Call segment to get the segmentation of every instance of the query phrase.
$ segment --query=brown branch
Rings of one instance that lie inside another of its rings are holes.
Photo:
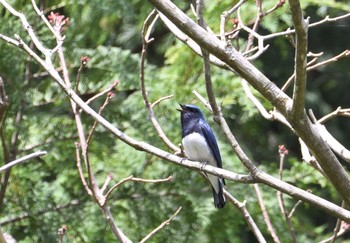
[[[236,4],[233,7],[227,11],[225,11],[221,14],[220,21],[220,32],[221,40],[225,42],[226,42],[225,27],[226,22],[228,17],[233,13],[242,5],[246,2],[248,1],[246,0],[241,0]]]
[[[0,76],[0,130],[2,130],[3,124],[3,122],[5,118],[5,114],[9,103],[8,96],[6,94],[3,80]]]
[[[339,54],[324,61],[311,66],[311,64],[313,64],[315,62],[316,58],[315,58],[307,64],[306,72],[307,71],[313,70],[319,67],[330,63],[335,62],[342,58],[347,57],[350,55],[350,51],[349,50],[345,50]],[[285,83],[281,89],[281,90],[285,91],[295,79],[295,74],[293,73],[288,79]],[[317,58],[319,57],[318,55]]]
[[[119,84],[119,80],[116,80],[114,81],[106,88],[92,97],[87,100],[86,103],[86,104],[90,104],[93,101],[100,97],[104,96],[104,95],[109,93],[110,92]]]
[[[93,135],[98,124],[98,122],[96,121],[94,121],[92,128],[91,128],[87,137],[86,142],[86,143],[88,147],[90,143]],[[110,92],[106,97],[106,98],[103,104],[99,109],[99,110],[98,114],[101,115],[102,113],[102,112],[109,103],[113,96],[112,92],[111,94]]]
[[[89,115],[100,123],[107,129],[122,141],[135,149],[143,151],[179,165],[202,171],[234,181],[240,181],[244,183],[260,182],[318,207],[328,213],[342,219],[347,222],[350,222],[350,212],[330,202],[282,181],[275,178],[261,171],[254,166],[251,171],[251,175],[241,175],[225,170],[208,165],[203,167],[200,163],[187,160],[162,150],[144,142],[137,141],[121,131],[116,127],[99,115],[90,107],[76,94],[72,88],[66,85],[50,61],[44,61],[20,39],[12,43],[21,48],[36,60],[52,77],[67,95],[71,99]],[[216,55],[226,62],[241,75],[269,100],[271,101],[282,114],[286,115],[286,110],[290,108],[290,99],[261,73],[241,56],[236,50],[230,47],[224,48],[216,38],[216,36],[206,32],[201,28],[197,28],[186,15],[167,0],[148,0],[156,5],[158,9],[164,12],[176,25],[180,26],[185,33]],[[333,172],[327,171],[332,177],[332,182],[336,187],[342,196],[346,198],[346,185],[348,185],[348,177],[339,167],[337,158],[331,154],[327,148],[315,132],[310,123],[305,116],[303,124],[297,123],[293,124],[297,133],[302,137],[310,148],[318,155],[317,159],[322,162],[322,167],[327,168],[328,163],[331,163]],[[245,163],[252,163],[237,144],[233,136],[233,140],[229,139],[231,145],[234,149],[240,159]],[[332,173],[336,173],[336,177]]]
[[[174,218],[174,216],[175,218],[180,211],[181,211],[182,207],[179,207],[175,212],[174,214],[170,216],[167,220],[161,223],[158,227],[153,230],[139,242],[142,243],[143,243],[147,241],[148,240],[160,230],[166,226],[170,224],[170,223]]]
[[[23,115],[23,108],[24,104],[23,100],[21,100],[16,114],[14,125],[15,125],[15,129],[13,133],[12,132],[11,140],[9,148],[8,149],[5,140],[3,131],[1,131],[1,134],[3,143],[4,155],[5,163],[9,163],[10,161],[15,160],[18,152],[19,134],[20,125],[22,121]],[[5,195],[7,188],[10,176],[11,169],[7,169],[4,176],[0,178],[1,179],[0,186],[1,184],[0,193],[0,209],[2,208],[4,201]]]
[[[288,227],[287,227],[289,231],[294,242],[297,242],[297,240],[293,225],[292,224],[291,220],[288,216],[288,212],[285,206],[283,195],[281,191],[277,191],[277,195],[279,206],[281,210],[282,215],[284,216]],[[285,156],[288,152],[288,150],[285,150],[284,146],[282,145],[280,145],[279,153],[280,157],[279,173],[280,179],[281,180],[282,180],[283,174],[284,160]]]
[[[171,176],[167,177],[169,178],[161,179],[145,179],[133,177],[132,175],[128,177],[123,179],[116,184],[112,187],[111,187],[107,193],[106,192],[104,203],[103,201],[102,205],[106,204],[112,192],[117,188],[123,184],[128,181],[142,182],[147,183],[161,183],[165,182],[172,181],[173,177]]]
[[[292,118],[297,120],[301,119],[304,113],[306,87],[307,76],[306,75],[308,41],[308,20],[305,21],[303,17],[302,10],[300,5],[299,0],[289,0],[290,10],[295,29],[296,39],[295,64],[294,74],[295,78],[293,94]]]
[[[80,151],[80,147],[79,143],[76,142],[75,144],[76,148],[76,164],[78,172],[79,175],[82,183],[85,190],[88,194],[88,195],[93,196],[93,194],[86,181],[85,178],[82,168],[81,164]]]
[[[142,38],[143,42],[141,55],[140,68],[140,85],[143,98],[144,102],[149,114],[150,119],[158,135],[165,144],[169,148],[176,153],[181,151],[175,144],[173,144],[164,132],[159,123],[154,113],[153,106],[149,100],[148,95],[145,84],[145,62],[147,51],[148,44],[153,40],[149,38],[152,30],[159,16],[154,9],[148,16],[144,23],[142,31]]]
[[[300,199],[299,202],[298,200],[296,204],[295,202],[295,204],[290,212],[289,211],[288,218],[291,219],[292,218],[296,210],[301,203],[302,205],[302,201]]]
[[[350,204],[350,178],[336,157],[312,125],[305,112],[300,119],[291,119],[290,112],[293,103],[291,99],[263,74],[248,61],[236,50],[232,46],[227,46],[218,39],[211,33],[206,31],[192,20],[175,5],[170,0],[148,0],[153,5],[167,17],[179,28],[188,35],[202,47],[223,61],[237,72],[240,76],[246,80],[281,112],[291,124],[298,136],[302,138],[307,145],[314,153],[317,160],[332,184],[343,198]],[[250,166],[249,158],[242,153],[238,156],[244,164]],[[237,153],[238,145],[234,139],[229,142]],[[251,166],[249,171],[254,171],[256,166]],[[264,176],[259,178],[264,180],[268,178]]]
[[[281,242],[275,230],[274,229],[267,211],[266,208],[263,197],[262,197],[259,185],[257,184],[255,184],[253,185],[257,196],[260,207],[262,211],[264,220],[267,226],[268,230],[274,241],[274,242],[278,243]]]
[[[249,227],[257,238],[258,242],[262,243],[266,241],[264,237],[256,224],[248,211],[245,205],[246,205],[246,201],[240,202],[224,189],[224,194],[228,201],[230,201],[242,214]]]

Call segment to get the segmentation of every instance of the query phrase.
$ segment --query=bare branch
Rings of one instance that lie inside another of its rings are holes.
[[[103,205],[101,208],[105,216],[107,221],[111,228],[113,232],[116,236],[120,242],[125,243],[132,243],[132,242],[120,229],[116,224],[113,218],[113,216],[108,205]]]
[[[98,122],[96,121],[94,121],[92,128],[91,128],[87,137],[86,142],[86,143],[88,147],[92,139],[92,137],[98,124]],[[99,110],[98,114],[101,115],[102,113],[102,112],[109,103],[113,96],[113,93],[108,93],[110,94],[107,94],[106,98],[103,104],[99,109]]]
[[[266,242],[265,238],[264,237],[256,224],[248,211],[245,205],[246,205],[246,201],[242,202],[240,202],[224,189],[224,194],[226,198],[240,210],[249,227],[257,238],[258,242],[262,243]]]
[[[148,44],[153,40],[149,38],[150,34],[159,16],[154,9],[148,16],[144,23],[142,33],[143,46],[142,48],[140,66],[140,83],[142,94],[146,108],[148,109],[149,116],[152,123],[162,141],[172,150],[175,152],[180,152],[180,149],[174,144],[170,140],[166,135],[160,125],[154,113],[153,106],[149,100],[145,85],[145,72],[144,74],[145,66],[145,61]]]
[[[274,229],[267,211],[266,208],[263,198],[261,194],[260,188],[258,184],[254,184],[254,189],[255,189],[259,204],[262,211],[264,220],[268,228],[268,230],[274,241],[274,242],[278,243],[281,242],[275,230]]]
[[[295,71],[294,69],[295,78],[293,94],[293,100],[292,113],[293,119],[299,119],[303,116],[305,101],[306,83],[307,79],[306,75],[307,55],[308,41],[307,43],[308,33],[307,35],[308,27],[308,20],[304,20],[299,0],[289,0],[290,9],[294,25],[296,32],[296,40],[295,63]]]
[[[151,104],[152,109],[153,108],[161,102],[168,99],[170,99],[175,95],[167,95],[169,96],[162,97],[157,100]]]
[[[319,172],[325,177],[327,177],[326,176],[322,169],[316,160],[314,156],[312,156],[310,152],[308,147],[307,146],[303,141],[303,140],[299,138],[299,141],[301,149],[302,159],[308,164],[314,168]]]
[[[331,18],[328,16],[327,15],[324,19],[317,22],[312,23],[307,27],[311,28],[322,24],[328,22],[333,22],[346,18],[350,17],[350,13],[348,13],[337,17]],[[280,33],[275,33],[264,36],[265,41],[266,40],[282,36],[290,35],[295,33],[295,29],[291,29],[289,27],[286,31],[278,32]]]
[[[102,187],[101,188],[101,193],[103,194],[106,189],[107,189],[108,185],[113,178],[112,174],[110,173],[109,172],[104,183]]]
[[[158,232],[160,230],[166,226],[170,224],[170,223],[179,212],[181,211],[182,207],[179,207],[174,214],[169,217],[169,219],[168,219],[162,223],[156,228],[152,231],[140,241],[140,243],[144,243],[145,242]]]
[[[316,122],[315,127],[322,137],[327,143],[333,151],[341,157],[348,162],[350,162],[350,151],[347,149],[339,142],[333,137],[331,133],[329,133],[325,126],[321,124],[317,123]]]
[[[10,162],[1,167],[0,168],[0,173],[5,171],[16,165],[23,163],[34,158],[36,158],[47,154],[47,152],[45,151],[38,151],[33,153],[32,153],[28,155],[24,156],[23,157]]]
[[[207,165],[203,167],[197,162],[190,161],[169,153],[144,142],[140,142],[128,136],[99,115],[78,96],[71,87],[67,86],[50,62],[45,62],[29,48],[24,44],[23,49],[37,61],[47,71],[69,97],[89,115],[100,123],[122,141],[138,150],[144,151],[171,162],[184,166],[204,171],[211,174],[242,181],[257,181],[267,185],[318,207],[327,212],[350,223],[350,212],[330,202],[275,178],[261,171],[254,166],[251,171],[251,175],[247,176],[242,176],[235,173],[217,168]],[[283,115],[286,115],[286,109],[290,109],[290,99],[252,65],[243,58],[237,51],[232,48],[225,49],[215,36],[192,24],[191,20],[173,4],[167,0],[149,0],[152,4],[157,5],[158,10],[163,11],[176,25],[181,26],[182,30],[192,38],[231,66],[256,89],[272,102]],[[336,158],[325,145],[312,127],[310,123],[305,117],[302,123],[294,123],[293,125],[296,131],[305,141],[310,148],[318,155],[317,159],[325,169],[331,162],[332,171],[327,171],[333,184],[344,198],[350,197],[345,187],[350,186],[348,182],[348,177],[340,166],[339,162]],[[238,145],[234,138],[229,140],[231,145],[237,153],[239,158],[246,163],[252,163]]]
[[[238,3],[229,10],[228,11],[224,11],[221,15],[220,22],[220,32],[221,40],[226,42],[225,27],[226,22],[228,17],[233,13],[242,5],[246,2],[248,1],[246,0],[240,0]]]
[[[101,204],[104,205],[108,200],[108,199],[113,191],[117,188],[123,184],[128,181],[142,182],[147,183],[161,183],[165,182],[172,181],[173,177],[171,176],[167,177],[169,178],[161,179],[145,179],[133,177],[132,175],[128,177],[123,179],[116,184],[111,188],[110,188],[108,192],[106,193],[104,202]]]
[[[3,80],[0,76],[0,129],[2,129],[3,121],[4,121],[5,113],[7,109],[9,103],[8,98],[8,96],[6,94]]]
[[[326,115],[318,120],[319,123],[322,124],[323,124],[332,118],[339,115],[340,116],[345,116],[349,117],[350,115],[350,110],[349,108],[345,109],[341,109],[341,107],[338,107],[336,110]]]
[[[163,22],[174,35],[181,41],[194,51],[197,55],[202,56],[202,54],[200,46],[187,35],[184,33],[175,25],[164,15],[160,12],[158,10],[158,13],[160,17]],[[212,55],[210,55],[210,62],[215,65],[222,68],[227,69],[228,69],[228,66],[223,62],[216,57]]]
[[[93,194],[86,181],[85,178],[82,168],[81,163],[80,154],[80,150],[79,143],[75,143],[76,149],[76,163],[78,171],[78,173],[82,182],[83,186],[85,190],[88,194],[88,195],[93,196]]]
[[[279,206],[281,210],[282,215],[284,216],[288,227],[287,227],[289,231],[294,242],[297,242],[296,234],[295,233],[294,228],[290,219],[288,216],[288,212],[285,206],[283,195],[281,191],[279,191],[278,190],[277,195]],[[280,180],[282,180],[283,174],[284,160],[285,156],[288,152],[289,151],[285,149],[284,145],[280,145],[279,151],[280,159],[280,165],[279,170]]]
[[[311,61],[307,63],[307,66],[306,71],[314,70],[315,69],[319,67],[330,63],[335,62],[342,58],[347,57],[350,55],[350,51],[349,50],[345,50],[339,54],[324,61],[311,66],[317,59],[320,55],[323,55],[323,53],[319,54]],[[281,89],[284,91],[287,90],[287,89],[294,80],[295,78],[295,73],[293,73],[285,83]]]
[[[288,217],[290,220],[293,216],[297,208],[301,203],[302,205],[302,201],[301,200],[297,201],[297,202],[293,207],[289,214],[288,213]]]
[[[92,97],[87,100],[86,103],[87,104],[88,104],[100,97],[104,96],[104,95],[109,93],[110,92],[119,84],[119,80],[116,80],[114,81],[106,88]]]

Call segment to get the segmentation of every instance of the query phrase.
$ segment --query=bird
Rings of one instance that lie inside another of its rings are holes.
[[[189,104],[179,104],[182,109],[177,109],[181,115],[182,137],[182,144],[186,157],[191,160],[207,163],[218,168],[222,168],[222,161],[216,138],[211,128],[206,121],[201,110],[197,106]],[[214,206],[217,208],[224,208],[226,201],[223,191],[223,186],[225,182],[223,178],[209,174],[206,174],[211,184],[214,201]]]

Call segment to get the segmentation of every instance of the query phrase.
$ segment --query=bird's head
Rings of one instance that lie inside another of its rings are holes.
[[[203,115],[201,111],[197,106],[189,104],[183,105],[184,104],[179,104],[182,109],[176,109],[181,112],[181,117],[186,120],[195,119],[203,118],[204,119]]]

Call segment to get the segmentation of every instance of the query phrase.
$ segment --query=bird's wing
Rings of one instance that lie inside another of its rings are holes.
[[[200,128],[200,129],[211,151],[210,151],[214,157],[217,163],[217,167],[222,168],[222,162],[220,153],[215,136],[210,127],[206,122],[202,121],[199,122]]]

